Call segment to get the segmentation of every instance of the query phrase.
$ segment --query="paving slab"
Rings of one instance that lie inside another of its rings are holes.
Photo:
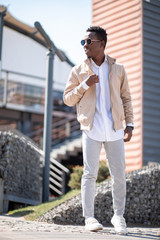
[[[84,226],[59,225],[33,221],[25,221],[24,218],[20,218],[5,216],[0,216],[0,240],[42,240],[40,239],[47,240],[53,239],[56,240],[69,240],[67,239],[76,240],[80,239],[83,240],[93,239],[108,240],[160,240],[160,229],[158,228],[129,227],[128,230],[129,232],[127,236],[115,234],[113,227],[106,227],[102,230],[97,232],[89,232],[84,230]]]
[[[108,233],[107,229],[105,229],[100,233],[87,233],[63,232],[64,233],[58,232],[33,232],[35,231],[29,232],[31,231],[25,232],[0,232],[0,239],[3,240],[42,240],[40,239],[47,240],[53,239],[58,240],[69,240],[67,239],[75,240],[79,239],[84,240],[92,239],[107,240],[142,240],[144,239],[149,240],[156,239],[160,239],[160,237],[158,237],[156,233],[130,233],[126,236],[124,236]]]

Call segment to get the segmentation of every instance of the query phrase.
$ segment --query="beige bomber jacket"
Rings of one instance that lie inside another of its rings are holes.
[[[64,103],[69,106],[74,106],[76,103],[77,109],[77,118],[81,125],[81,130],[91,130],[92,127],[96,104],[96,86],[94,85],[87,90],[83,88],[81,83],[87,79],[90,75],[94,74],[91,69],[90,59],[86,59],[83,63],[72,68],[63,96]],[[125,118],[125,123],[133,123],[133,111],[129,86],[127,76],[123,65],[116,63],[116,60],[112,58],[107,55],[107,58],[109,66],[109,77],[110,97],[112,116],[114,122],[113,127],[115,131],[124,127],[122,123]]]

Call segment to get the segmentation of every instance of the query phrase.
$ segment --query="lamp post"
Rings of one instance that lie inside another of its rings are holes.
[[[49,181],[50,161],[51,141],[52,121],[53,101],[53,62],[55,53],[54,49],[51,44],[52,43],[51,41],[39,22],[35,22],[35,26],[37,29],[39,31],[46,41],[47,46],[49,51],[48,50],[47,57],[47,72],[46,76],[45,95],[45,101],[44,118],[44,122],[43,141],[43,151],[44,155],[43,172],[43,192],[42,201],[45,202],[49,200]]]
[[[56,47],[47,34],[44,30],[39,22],[35,22],[34,24],[37,29],[43,37],[45,41],[47,47],[49,51],[47,54],[47,75],[46,79],[45,96],[45,102],[44,121],[44,125],[43,146],[44,157],[43,174],[43,202],[45,202],[49,200],[49,181],[50,161],[51,140],[52,122],[53,101],[53,73],[53,63],[55,54],[58,56],[61,61],[65,61],[65,57],[64,56]]]
[[[52,109],[53,102],[53,98],[52,94],[53,90],[53,62],[55,53],[53,49],[50,49],[47,55],[47,74],[45,90],[45,106],[44,123],[44,127],[43,144],[44,160],[45,160],[43,168],[43,202],[45,202],[49,200],[49,179],[50,163],[50,159],[51,141],[52,121],[52,113],[53,107]]]

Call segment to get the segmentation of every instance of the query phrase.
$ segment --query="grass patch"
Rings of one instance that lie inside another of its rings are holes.
[[[74,190],[70,191],[64,195],[60,197],[55,198],[55,199],[48,202],[44,203],[34,206],[29,206],[24,208],[18,209],[11,211],[8,212],[9,215],[14,216],[23,216],[26,220],[33,221],[41,215],[45,213],[49,210],[55,207],[69,199],[73,197],[74,196],[78,195],[80,192],[79,188]]]

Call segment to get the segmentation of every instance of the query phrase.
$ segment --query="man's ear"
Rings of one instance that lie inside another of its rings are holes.
[[[101,42],[101,48],[102,46],[105,50],[105,41],[103,39]]]

